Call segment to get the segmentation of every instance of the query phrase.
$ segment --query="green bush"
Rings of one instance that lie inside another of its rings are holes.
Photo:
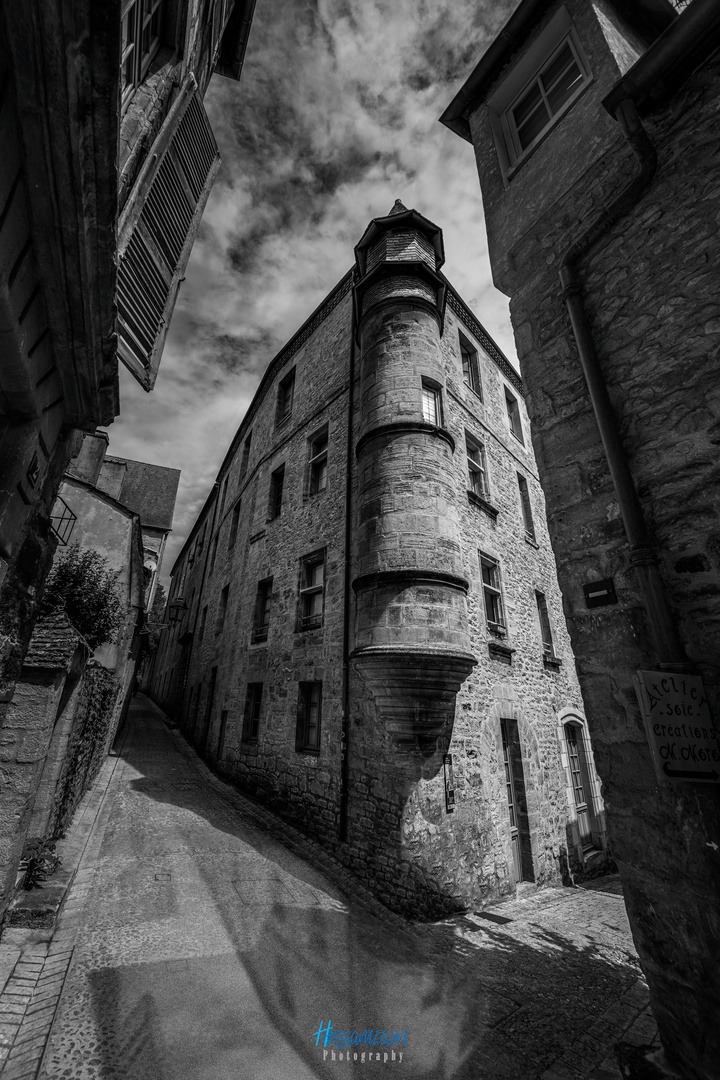
[[[40,610],[42,617],[63,609],[69,620],[92,648],[114,641],[120,622],[123,607],[118,585],[116,573],[112,571],[105,557],[95,550],[82,550],[74,543],[57,557],[49,576]]]

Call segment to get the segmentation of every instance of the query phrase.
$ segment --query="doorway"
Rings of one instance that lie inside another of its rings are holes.
[[[504,718],[500,720],[506,790],[508,805],[514,880],[516,883],[524,881],[534,881],[531,841],[530,835],[522,758],[517,721]]]

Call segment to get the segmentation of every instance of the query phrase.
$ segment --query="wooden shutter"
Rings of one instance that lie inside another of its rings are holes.
[[[184,274],[206,202],[221,159],[195,81],[191,78],[171,110],[145,162],[120,221],[118,289],[119,349],[121,359],[146,390],[151,390],[155,381],[180,282]]]

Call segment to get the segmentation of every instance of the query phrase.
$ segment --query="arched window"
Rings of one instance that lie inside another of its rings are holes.
[[[577,722],[570,721],[564,724],[564,729],[572,791],[577,817],[578,830],[583,848],[594,847],[593,832],[597,833],[596,813],[587,754],[584,728]]]

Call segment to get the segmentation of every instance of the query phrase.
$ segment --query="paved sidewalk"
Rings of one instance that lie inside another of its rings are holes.
[[[85,798],[67,843],[84,852],[51,942],[7,930],[0,948],[0,979],[8,977],[0,999],[1,1080],[106,1080],[279,1080],[386,1075],[389,1068],[403,1068],[406,1076],[464,1080],[621,1080],[614,1043],[658,1045],[617,879],[603,878],[588,889],[547,889],[489,910],[432,924],[410,924],[388,912],[319,846],[213,775],[149,701],[137,697],[121,757],[108,759],[93,791]],[[329,1020],[341,1029],[374,1026],[409,1031],[403,1061],[339,1061],[324,1055],[310,1034]]]

